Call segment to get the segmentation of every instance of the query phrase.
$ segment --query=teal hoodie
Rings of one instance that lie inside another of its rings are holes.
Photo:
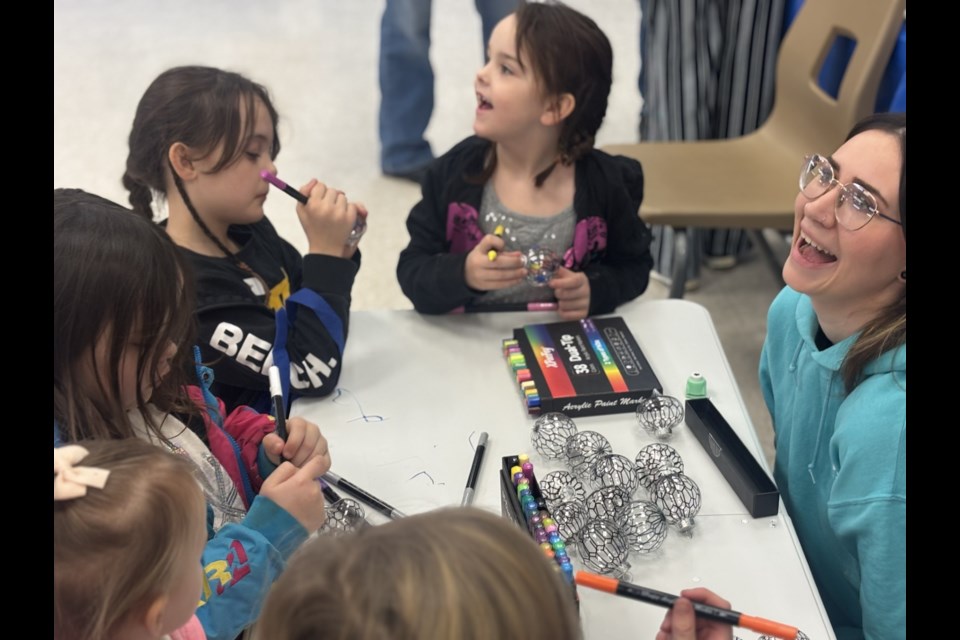
[[[857,334],[820,352],[814,341],[819,325],[810,298],[787,287],[780,292],[768,312],[768,330],[761,357],[759,375],[764,397],[773,420],[776,451],[775,478],[838,638],[906,638],[906,344],[887,352],[866,367],[863,381],[848,395],[839,369]]]

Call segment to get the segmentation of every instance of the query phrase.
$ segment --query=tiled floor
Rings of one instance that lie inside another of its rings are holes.
[[[282,119],[280,132],[283,148],[277,162],[280,177],[297,186],[314,176],[347,192],[352,199],[363,201],[370,210],[370,229],[363,242],[364,261],[354,289],[354,309],[409,308],[394,275],[397,254],[407,241],[404,219],[419,195],[415,185],[380,176],[376,130],[378,29],[383,0],[284,0],[278,3],[259,3],[248,0],[165,0],[161,3],[124,0],[54,0],[54,187],[79,187],[125,203],[127,196],[121,185],[128,133],[138,99],[151,80],[168,67],[184,64],[204,64],[236,70],[267,86]],[[758,257],[727,272],[704,271],[700,289],[686,297],[709,308],[754,423],[770,455],[770,423],[757,383],[757,363],[765,329],[765,310],[778,290],[773,275]],[[472,0],[434,1],[432,57],[436,75],[436,107],[427,135],[438,155],[470,133],[475,101],[472,80],[483,56],[479,22]],[[635,140],[640,101],[637,89],[639,4],[629,0],[571,0],[567,3],[593,17],[610,38],[615,54],[614,83],[606,119],[598,135],[598,145]],[[288,198],[273,196],[266,202],[267,213],[283,235],[304,251],[307,245]],[[666,297],[666,287],[653,282],[645,296]]]

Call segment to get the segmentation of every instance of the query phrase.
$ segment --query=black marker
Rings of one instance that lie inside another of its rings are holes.
[[[381,513],[390,518],[397,519],[405,516],[405,514],[353,484],[343,479],[330,471],[322,477],[327,482],[344,490],[365,502]]]
[[[271,396],[276,420],[276,434],[285,442],[287,438],[287,433],[285,419],[285,409],[283,401],[282,387],[281,383],[279,370],[277,366],[273,365],[269,369],[269,383]]]
[[[270,392],[276,417],[276,433],[282,440],[286,441],[287,437],[287,433],[285,419],[285,410],[278,366],[273,365],[269,370]],[[322,491],[328,503],[333,504],[340,501],[343,498],[338,494],[323,480],[318,478],[322,488]],[[281,453],[281,460],[284,459]]]
[[[488,439],[488,434],[485,432],[481,432],[476,446],[474,458],[469,472],[465,490],[461,502],[461,506],[468,506],[472,500],[478,477],[479,469],[481,465],[485,451],[485,447]]]

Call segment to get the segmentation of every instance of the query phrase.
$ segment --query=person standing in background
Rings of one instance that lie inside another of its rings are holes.
[[[387,0],[381,22],[379,63],[379,81],[381,96],[378,121],[381,149],[380,156],[381,170],[385,175],[413,181],[419,184],[434,156],[429,143],[424,137],[434,106],[434,72],[429,58],[432,0]],[[474,0],[481,19],[483,38],[481,50],[485,48],[491,33],[500,20],[517,8],[517,0]]]

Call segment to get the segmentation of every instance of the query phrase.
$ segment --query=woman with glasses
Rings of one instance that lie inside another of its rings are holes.
[[[771,305],[759,373],[765,399],[774,422],[776,455],[774,476],[838,638],[906,638],[905,514],[906,498],[906,114],[877,114],[860,121],[833,156],[810,155],[802,162],[791,251],[782,271],[786,286]],[[688,605],[667,615],[659,638],[730,638],[730,628],[694,621]],[[704,589],[687,592],[688,597],[724,606],[724,601]]]

